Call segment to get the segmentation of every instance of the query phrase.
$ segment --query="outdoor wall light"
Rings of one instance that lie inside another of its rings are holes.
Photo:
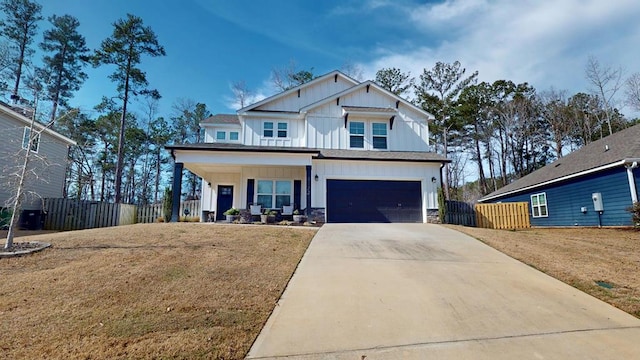
[[[316,180],[314,181],[319,181],[319,176],[316,174],[314,178]]]
[[[436,183],[437,180],[436,177],[432,177],[431,180],[432,183]]]

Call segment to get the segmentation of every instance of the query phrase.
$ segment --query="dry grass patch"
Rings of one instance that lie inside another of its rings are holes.
[[[513,231],[473,228],[458,226],[449,227],[474,237],[502,252],[621,309],[640,318],[640,232],[629,229],[608,229],[586,228],[554,229],[532,229]]]
[[[145,224],[23,237],[19,241],[39,240],[52,243],[53,248],[24,257],[0,259],[0,271],[4,279],[0,284],[0,349],[5,358],[109,359],[114,358],[192,358],[235,359],[243,358],[269,315],[315,232],[313,229],[277,227],[178,223],[174,224]]]

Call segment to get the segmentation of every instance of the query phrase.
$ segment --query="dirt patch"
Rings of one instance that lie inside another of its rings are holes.
[[[177,224],[144,224],[23,237],[19,241],[44,241],[52,244],[52,248],[25,257],[0,259],[0,271],[5,279],[0,284],[0,347],[5,358],[97,359],[124,358],[207,358],[242,359],[265,322],[315,232],[313,229],[302,228],[181,223]]]
[[[447,226],[474,237],[502,252],[583,291],[611,304],[635,316],[640,318],[640,232],[632,229],[608,229],[586,228],[554,229],[531,229],[514,231],[471,228],[460,226]]]

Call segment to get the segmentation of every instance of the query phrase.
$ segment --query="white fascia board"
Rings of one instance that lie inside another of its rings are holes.
[[[204,127],[208,128],[212,127],[229,128],[233,128],[240,129],[242,125],[238,124],[221,124],[205,123],[201,123],[200,126],[204,128]]]
[[[77,145],[77,143],[73,140],[37,122],[33,123],[34,128],[40,131],[52,136],[70,145]],[[0,106],[0,111],[5,114],[12,118],[24,123],[26,127],[31,125],[31,119],[30,119],[3,106]]]
[[[350,117],[367,117],[388,118],[397,114],[398,113],[396,109],[392,109],[395,111],[393,112],[371,111],[348,111],[343,108],[342,111],[342,116],[346,115],[348,113]]]
[[[631,159],[626,159],[619,161],[595,168],[576,173],[533,185],[503,193],[493,196],[480,199],[477,201],[481,203],[492,199],[505,197],[505,196],[523,192],[545,186],[553,184],[559,182],[583,176],[593,173],[598,172],[612,168],[622,166],[627,163]]]
[[[239,113],[240,116],[249,118],[250,117],[268,118],[279,119],[304,119],[304,114],[300,113],[282,112],[273,112],[251,111],[247,111],[249,112]]]
[[[311,165],[311,159],[313,154],[309,153],[299,154],[301,153],[280,153],[240,152],[220,151],[220,152],[184,150],[174,150],[175,162],[190,163],[212,164],[227,165],[250,165],[273,166],[302,166]]]
[[[318,77],[308,82],[272,96],[238,110],[238,114],[241,114],[263,105],[270,102],[286,96],[299,90],[300,89],[311,86],[319,82],[323,81],[327,78],[337,75],[355,85],[360,83],[339,71],[335,70],[329,73]]]

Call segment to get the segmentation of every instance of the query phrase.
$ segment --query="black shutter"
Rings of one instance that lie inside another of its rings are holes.
[[[247,210],[249,207],[249,205],[253,203],[254,194],[255,180],[253,179],[248,179],[247,182]]]
[[[301,180],[294,180],[294,209],[296,209],[300,210],[301,198]]]

